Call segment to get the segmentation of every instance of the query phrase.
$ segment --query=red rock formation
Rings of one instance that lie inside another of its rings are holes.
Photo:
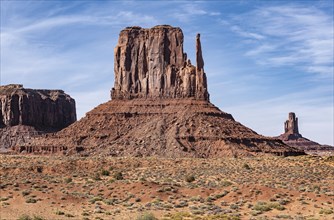
[[[234,120],[231,114],[223,112],[209,102],[209,98],[199,33],[196,39],[196,66],[192,65],[183,51],[183,35],[181,29],[165,25],[147,29],[132,27],[127,28],[120,32],[118,44],[115,49],[115,83],[112,92],[112,100],[99,106],[88,112],[84,118],[55,134],[35,138],[31,143],[15,147],[15,151],[19,152],[26,149],[30,152],[40,153],[53,151],[55,146],[57,151],[63,150],[66,154],[126,156],[194,157],[200,157],[209,158],[227,156],[246,156],[267,154],[288,156],[304,154],[304,152],[288,146],[279,140],[262,136]]]
[[[0,113],[1,124],[5,126],[26,125],[41,129],[48,129],[59,130],[71,124],[76,121],[76,116],[75,101],[61,90],[40,90],[26,89],[21,85],[8,85],[6,86],[0,86]]]
[[[299,135],[298,123],[298,119],[295,115],[295,113],[291,112],[290,111],[288,118],[288,120],[284,123],[285,133],[287,134],[291,134],[296,136],[300,136],[301,137],[300,133]]]
[[[47,132],[53,132],[58,131],[66,127],[76,121],[75,101],[61,90],[40,90],[26,89],[21,85],[9,85],[5,86],[0,86],[0,151],[6,151],[11,147],[23,144],[29,141],[30,138]]]
[[[187,56],[183,51],[183,34],[181,29],[166,25],[154,27],[150,29],[146,29],[138,27],[130,27],[121,31],[118,43],[115,49],[114,69],[115,73],[115,84],[111,95],[113,99],[151,98],[179,98],[194,97],[195,99],[208,100],[209,98],[207,87],[206,77],[203,69],[204,63],[201,50],[200,35],[197,35],[196,44],[196,59],[197,63],[196,67],[191,64],[190,60],[187,60]]]
[[[333,147],[326,145],[322,145],[316,142],[315,142],[303,137],[299,132],[298,123],[298,119],[295,114],[296,113],[290,112],[288,116],[288,120],[284,123],[284,129],[285,133],[277,137],[277,138],[281,140],[288,145],[299,149],[304,151],[309,154],[323,154],[334,155],[334,147]]]

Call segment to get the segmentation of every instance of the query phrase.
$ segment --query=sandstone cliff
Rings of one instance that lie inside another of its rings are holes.
[[[183,50],[183,35],[180,28],[164,25],[146,29],[135,27],[129,27],[121,31],[118,43],[115,49],[115,83],[111,94],[112,100],[99,106],[88,112],[84,118],[59,132],[54,134],[36,138],[30,143],[16,146],[12,149],[17,152],[49,153],[62,152],[68,155],[72,154],[95,155],[128,156],[191,157],[209,158],[227,156],[246,156],[270,154],[287,156],[304,154],[304,152],[288,146],[280,140],[262,136],[238,122],[229,114],[222,111],[209,102],[209,98],[199,33],[196,37],[196,66],[192,65]]]
[[[154,27],[150,29],[146,29],[138,27],[129,27],[121,31],[118,42],[114,52],[115,54],[114,62],[115,84],[111,95],[113,99],[151,98],[187,98],[192,97],[196,99],[209,100],[206,77],[204,70],[204,63],[201,48],[200,35],[198,34],[196,40],[196,67],[191,64],[183,50],[183,34],[181,29],[166,25]]]
[[[298,119],[295,114],[296,113],[290,112],[288,116],[288,120],[284,123],[284,130],[285,132],[279,136],[277,138],[281,140],[288,145],[299,149],[304,151],[309,154],[318,154],[323,155],[325,154],[330,155],[334,155],[334,147],[333,147],[326,145],[322,145],[316,142],[310,140],[302,136],[299,132],[298,123]]]
[[[76,116],[75,101],[61,90],[40,90],[26,89],[21,85],[10,85],[6,86],[0,86],[0,123],[4,126],[26,125],[44,129],[54,129],[59,130],[67,126],[76,121]]]
[[[59,131],[76,121],[76,116],[75,101],[61,90],[36,90],[23,88],[23,85],[14,85],[0,86],[0,147],[0,151],[9,148],[18,144],[24,144],[32,137],[42,133]]]

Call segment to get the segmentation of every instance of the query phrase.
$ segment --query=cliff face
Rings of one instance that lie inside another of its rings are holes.
[[[196,67],[191,64],[183,50],[183,34],[181,28],[172,27],[167,25],[163,25],[147,29],[136,27],[130,27],[121,31],[118,42],[114,52],[115,54],[114,61],[115,83],[111,93],[112,99],[152,98],[187,98],[191,97],[201,100],[209,100],[209,95],[207,89],[207,83],[206,76],[204,72],[204,63],[201,48],[200,35],[198,34],[196,40]]]
[[[76,116],[75,101],[61,90],[40,90],[26,89],[21,85],[0,86],[0,125],[5,126],[10,126],[23,125],[32,126],[36,128],[44,130],[44,129],[59,130],[71,124],[76,121]]]

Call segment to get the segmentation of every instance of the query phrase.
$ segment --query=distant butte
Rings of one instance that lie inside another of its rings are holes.
[[[0,86],[0,152],[7,152],[12,146],[23,144],[32,137],[40,134],[58,131],[68,126],[76,121],[76,114],[75,101],[61,90],[44,90],[28,89],[19,84],[9,84],[11,85]]]
[[[316,142],[315,142],[303,137],[299,132],[298,123],[298,119],[295,114],[294,112],[290,112],[288,116],[288,120],[285,121],[284,126],[284,133],[277,137],[278,138],[288,145],[305,151],[307,154],[334,155],[334,147],[326,145],[322,145]]]
[[[138,27],[128,27],[120,32],[118,43],[115,48],[114,68],[115,78],[114,86],[111,90],[112,100],[98,106],[86,114],[84,118],[59,132],[45,137],[34,138],[27,144],[13,147],[16,152],[26,151],[36,153],[49,153],[56,150],[68,155],[74,154],[91,155],[129,156],[143,157],[147,156],[170,157],[192,157],[209,158],[229,156],[279,155],[284,156],[305,154],[300,150],[286,145],[280,140],[262,136],[234,120],[231,114],[223,112],[210,102],[199,33],[196,37],[196,65],[192,65],[183,49],[184,38],[181,28],[166,25],[160,25],[149,29]]]

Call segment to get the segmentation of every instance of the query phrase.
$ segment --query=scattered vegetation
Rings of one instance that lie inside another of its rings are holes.
[[[157,220],[157,218],[151,213],[145,213],[143,214],[142,214],[135,219],[137,220]]]

